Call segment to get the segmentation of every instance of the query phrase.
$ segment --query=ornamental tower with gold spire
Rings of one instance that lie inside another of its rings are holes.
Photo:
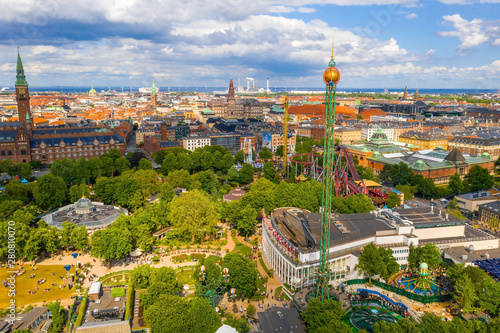
[[[322,181],[323,185],[322,194],[321,221],[321,230],[320,259],[317,274],[317,297],[320,297],[322,302],[330,297],[329,290],[329,283],[331,275],[329,268],[330,232],[331,218],[332,220],[331,207],[332,195],[334,195],[335,181],[334,177],[335,161],[334,133],[335,119],[336,86],[340,79],[340,73],[336,66],[334,59],[333,46],[332,40],[332,56],[329,65],[323,74],[323,80],[326,86],[325,99],[325,130],[323,160],[323,176]]]

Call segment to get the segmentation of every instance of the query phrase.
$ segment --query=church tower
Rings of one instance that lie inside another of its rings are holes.
[[[228,91],[228,99],[235,99],[235,94],[233,82],[232,78],[231,77]]]
[[[157,107],[158,104],[157,101],[156,89],[154,80],[153,79],[151,94],[151,102],[152,106]]]
[[[408,94],[407,85],[406,83],[405,87],[403,99],[406,100],[408,99]]]
[[[18,115],[19,121],[26,125],[26,120],[31,118],[29,101],[29,97],[28,84],[26,80],[22,63],[18,49],[17,68],[17,72],[15,85],[16,93],[16,99],[18,107]]]
[[[236,100],[235,95],[233,81],[231,77],[228,91],[227,108],[226,116],[231,118],[235,118],[238,117],[238,112],[236,108]]]

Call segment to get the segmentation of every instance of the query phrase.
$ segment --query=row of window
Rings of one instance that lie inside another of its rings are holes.
[[[75,153],[70,153],[64,154],[66,153],[58,154],[60,153],[52,154],[48,157],[51,163],[53,156],[53,154],[57,160],[59,157],[64,158],[71,158],[91,156],[98,156],[103,155],[104,151],[99,152],[97,151],[89,151],[91,152]],[[34,155],[36,160],[42,159],[43,160],[47,159],[47,155],[42,152],[41,156],[38,153]],[[110,148],[103,149],[107,152]]]

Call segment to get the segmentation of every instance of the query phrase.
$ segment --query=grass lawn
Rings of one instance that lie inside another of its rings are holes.
[[[244,255],[250,256],[252,255],[252,251],[251,247],[245,245],[239,242],[237,238],[233,236],[232,238],[235,244],[235,247],[232,252],[238,252]]]
[[[117,287],[119,288],[115,288],[111,289],[111,296],[114,297],[121,297],[125,296],[125,288],[121,287]]]
[[[283,288],[283,287],[279,286],[281,287],[276,288],[275,291],[275,299],[278,299],[281,292]],[[281,296],[282,299],[286,300],[290,300],[288,296],[283,291],[283,294]]]
[[[183,285],[187,284],[191,286],[193,286],[196,284],[196,280],[193,275],[195,271],[194,269],[184,269],[186,270],[177,272],[177,281],[178,281]]]
[[[48,303],[57,299],[67,299],[75,295],[75,289],[68,290],[68,288],[61,289],[58,287],[62,284],[67,285],[67,280],[60,279],[60,275],[66,277],[67,273],[63,266],[64,265],[41,265],[37,266],[37,270],[33,271],[29,265],[25,265],[23,269],[27,271],[22,275],[16,277],[16,306],[19,307],[22,305],[27,306],[33,303],[43,302],[44,300]],[[6,289],[5,290],[0,298],[0,308],[6,308],[9,304],[10,299],[6,296],[8,290],[1,285],[0,288]],[[0,280],[5,281],[8,276],[7,270],[3,268],[0,272]],[[37,281],[41,279],[46,279],[47,281],[41,285],[37,285]],[[40,289],[34,294],[28,294],[28,290],[35,291],[37,286]],[[36,274],[36,278],[30,279],[30,274]],[[70,273],[74,274],[74,266],[70,271]],[[42,291],[46,288],[50,288],[50,291]],[[56,275],[50,275],[53,271]],[[52,282],[56,284],[56,286],[52,286]]]

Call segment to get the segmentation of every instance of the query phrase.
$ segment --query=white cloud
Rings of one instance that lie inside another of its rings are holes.
[[[479,19],[473,19],[469,21],[463,18],[458,14],[453,14],[455,15],[443,16],[444,24],[451,24],[456,31],[450,31],[438,32],[438,35],[444,37],[458,37],[460,41],[459,50],[466,50],[480,45],[488,42],[489,38],[483,28],[484,24],[483,20]]]
[[[256,0],[252,1],[240,0],[189,0],[185,1],[171,0],[161,0],[146,2],[139,0],[124,0],[116,1],[86,0],[78,1],[68,0],[21,0],[3,2],[0,14],[0,20],[9,22],[16,21],[36,26],[47,24],[54,18],[76,20],[82,22],[100,22],[103,18],[111,22],[134,24],[152,24],[159,28],[180,23],[192,23],[199,19],[215,18],[219,20],[236,20],[243,19],[255,14],[261,14],[296,11],[303,13],[312,13],[314,9],[306,6],[321,5],[331,5],[350,6],[389,5],[412,6],[418,4],[420,0],[292,0],[288,1],[278,0]]]
[[[412,14],[409,14],[404,17],[407,17],[405,18],[409,20],[417,18],[419,16],[415,13],[410,13]]]

